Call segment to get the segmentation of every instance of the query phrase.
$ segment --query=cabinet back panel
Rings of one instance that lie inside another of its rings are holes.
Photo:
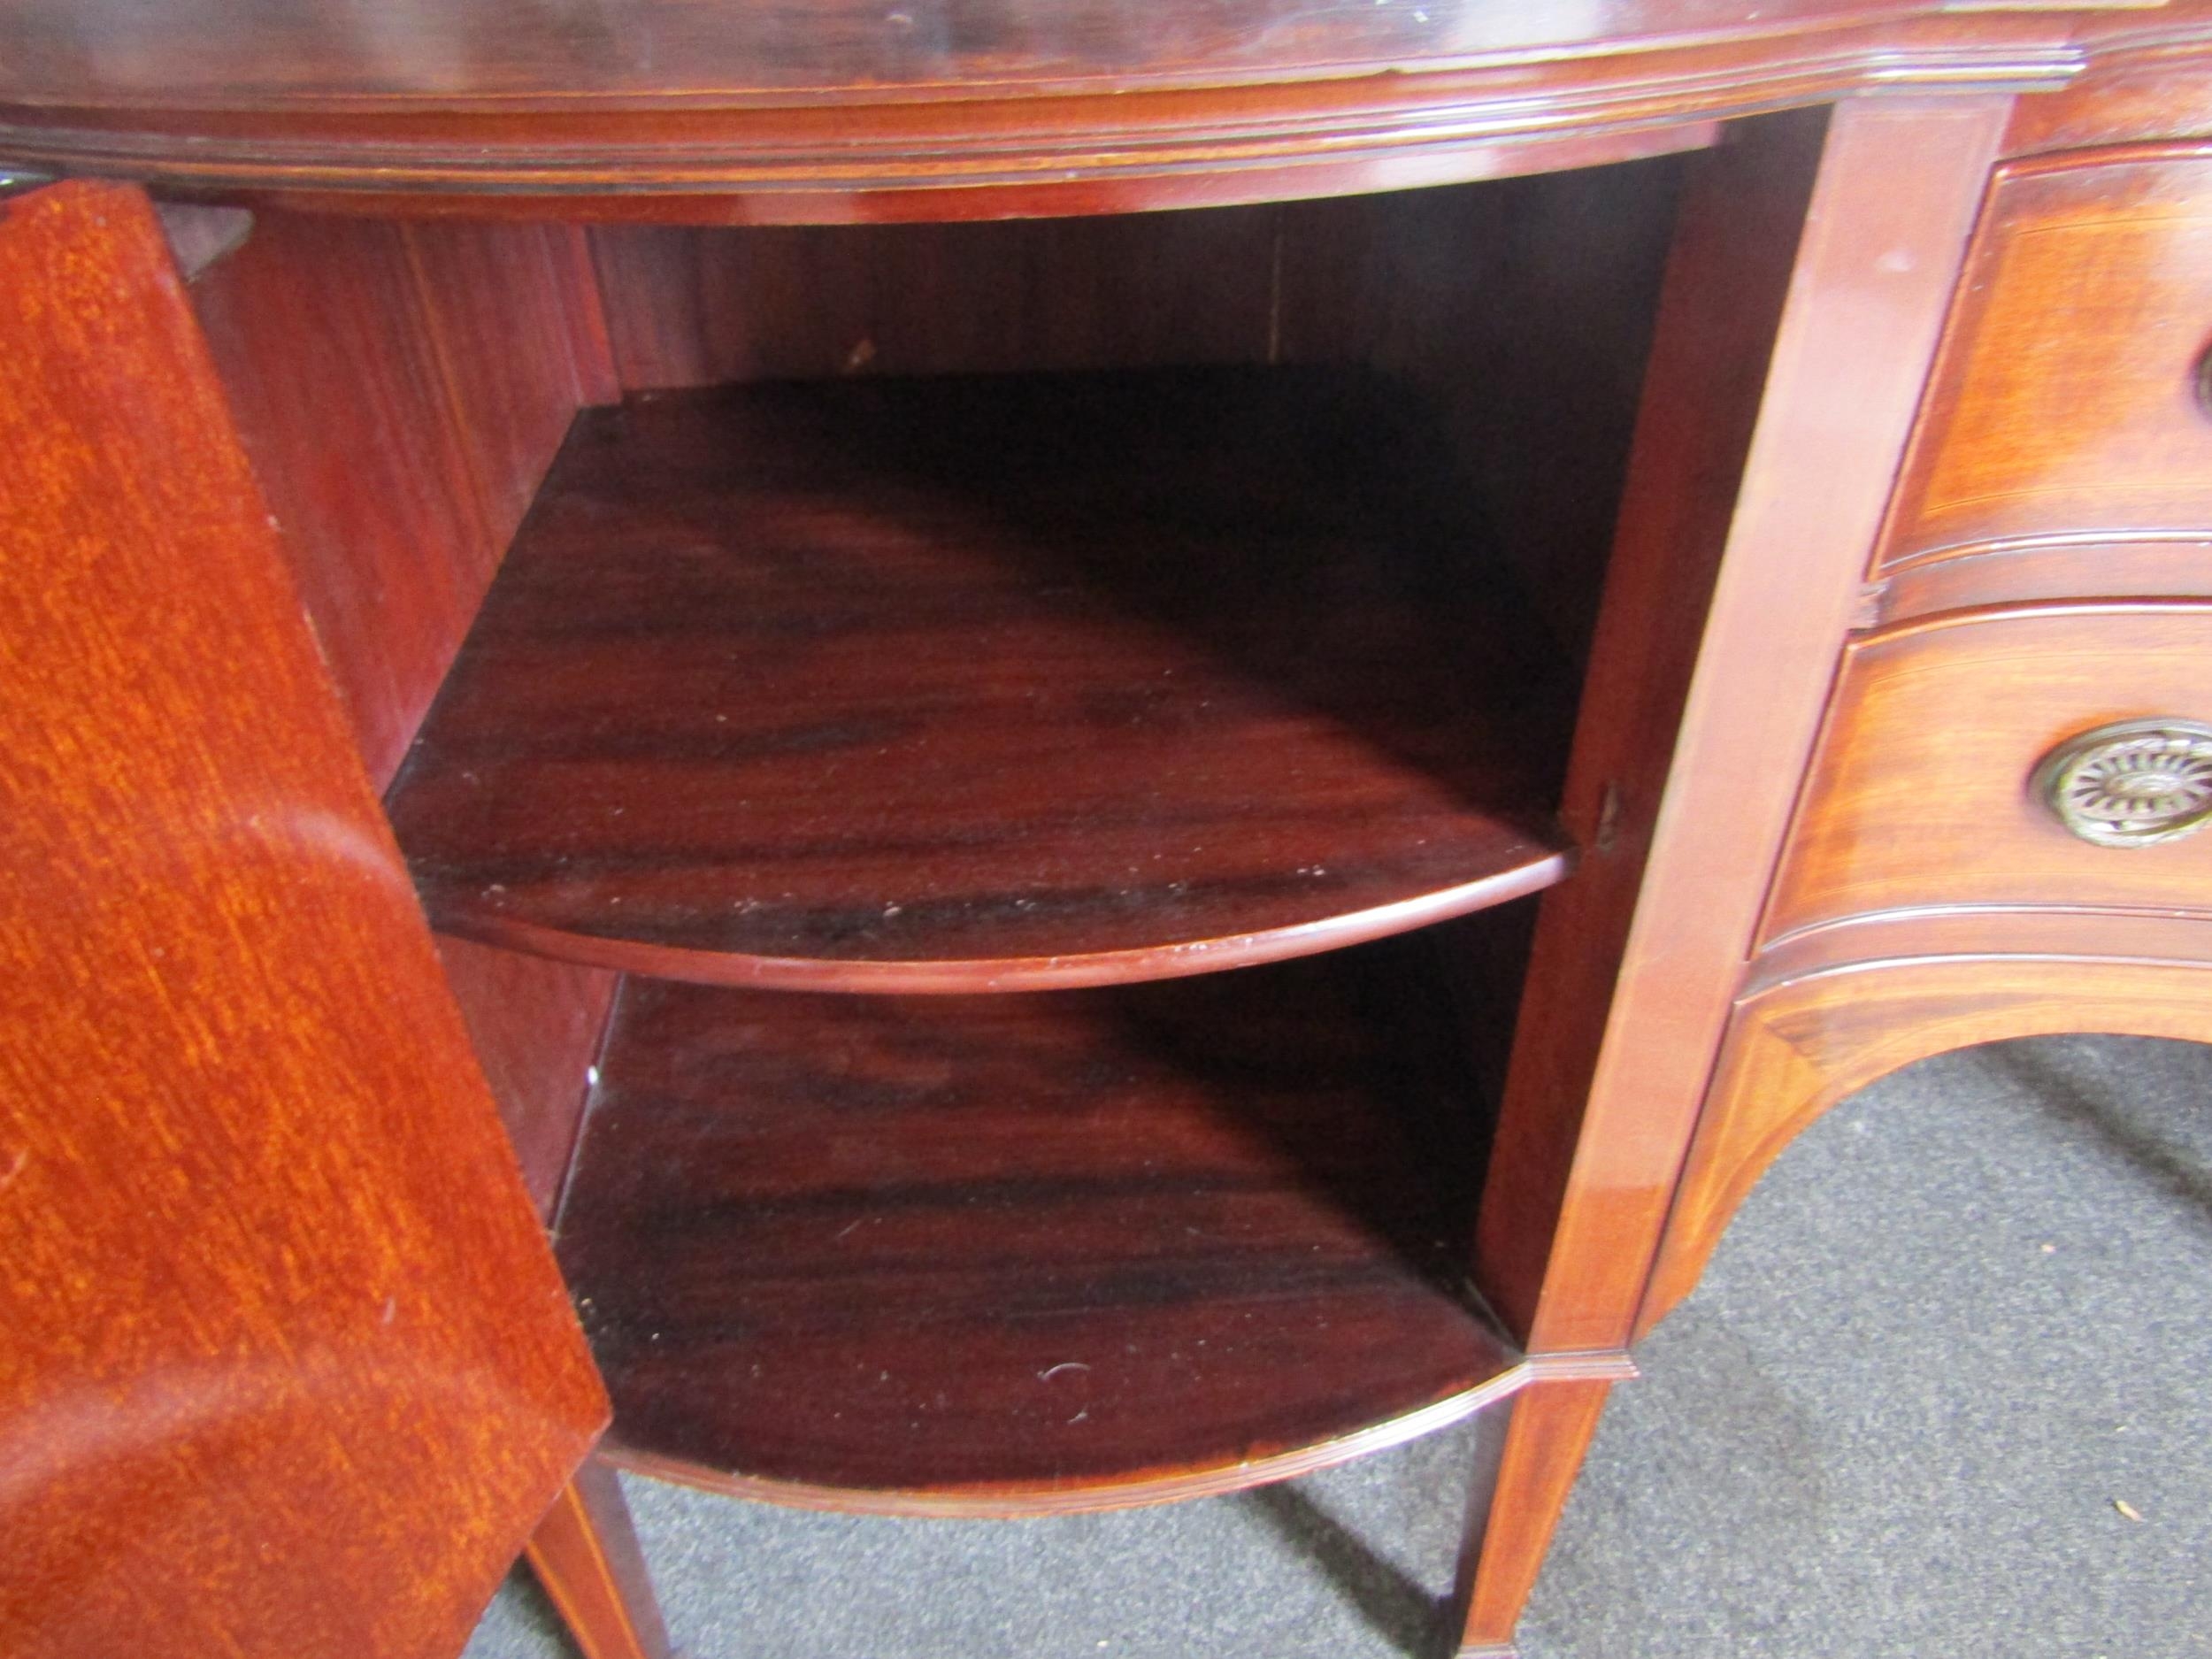
[[[1490,183],[1279,204],[1114,217],[938,225],[727,227],[595,227],[589,233],[617,373],[626,392],[775,379],[1140,367],[1197,363],[1363,363],[1389,370],[1436,396],[1449,412],[1471,480],[1482,488],[1549,622],[1572,649],[1585,642],[1609,536],[1672,215],[1679,158],[1668,158]]]

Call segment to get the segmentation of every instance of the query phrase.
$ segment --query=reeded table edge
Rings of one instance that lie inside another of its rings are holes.
[[[913,193],[937,205],[912,216],[957,218],[986,213],[974,195],[1044,193],[997,211],[1126,211],[1145,203],[1072,207],[1052,193],[1117,182],[1177,206],[1191,179],[1257,170],[1262,184],[1204,199],[1263,199],[1302,192],[1265,176],[1286,166],[1331,173],[1417,164],[1465,178],[1518,170],[1492,154],[1547,139],[1601,142],[1610,133],[1655,154],[1662,131],[1878,90],[2047,90],[2066,85],[2093,60],[2063,14],[1978,12],[1831,27],[1476,55],[1179,75],[1053,75],[895,85],[574,93],[299,93],[218,104],[118,94],[103,102],[63,91],[0,98],[0,166],[115,174],[191,190],[319,194],[336,204],[472,199],[474,211],[587,211],[619,218],[624,197],[759,202],[739,218],[797,222],[902,215],[882,199]],[[1319,194],[1389,187],[1393,181],[1331,176],[1313,188]]]

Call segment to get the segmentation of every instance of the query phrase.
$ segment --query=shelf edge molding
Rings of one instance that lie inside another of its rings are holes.
[[[442,898],[434,909],[437,927],[469,939],[555,960],[691,983],[795,991],[916,995],[965,995],[1002,991],[1071,989],[1186,977],[1288,960],[1386,938],[1532,895],[1563,880],[1574,866],[1572,851],[1555,849],[1507,870],[1410,898],[1290,926],[1217,938],[1133,949],[1041,956],[934,960],[850,960],[758,956],[691,949],[562,930],[492,910],[471,910]]]
[[[630,1472],[741,1499],[819,1511],[921,1518],[1019,1518],[1142,1507],[1228,1494],[1300,1477],[1405,1444],[1456,1424],[1536,1383],[1564,1380],[1627,1380],[1640,1373],[1624,1351],[1529,1355],[1492,1379],[1364,1429],[1268,1457],[1176,1474],[1068,1487],[990,1486],[966,1492],[852,1489],[746,1476],[624,1445],[616,1435],[602,1443],[599,1456]]]

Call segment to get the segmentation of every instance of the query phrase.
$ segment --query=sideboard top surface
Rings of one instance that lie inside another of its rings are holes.
[[[544,105],[625,97],[711,99],[822,91],[1016,88],[1072,82],[1231,85],[1307,75],[1633,55],[1700,45],[1736,45],[1754,56],[1798,56],[1822,33],[1972,12],[2032,13],[2156,8],[2160,0],[1970,7],[1936,0],[1199,0],[1195,4],[1143,0],[826,0],[822,4],[700,4],[698,0],[597,0],[583,4],[472,0],[389,12],[273,0],[183,0],[152,9],[131,0],[12,0],[0,12],[0,98],[28,104],[244,107],[364,101],[441,104],[488,98]]]
[[[1470,166],[1468,150],[1673,128],[1872,89],[2020,88],[2063,85],[2105,44],[2143,45],[2206,27],[2200,8],[2143,0],[2002,4],[1948,0],[870,0],[809,4],[603,0],[511,5],[480,0],[399,9],[224,0],[0,0],[0,168],[105,173],[213,191],[580,195],[814,190],[846,194],[1016,184],[1070,189],[1090,180],[1310,168],[1302,180],[1249,180],[1239,200],[1384,188],[1615,157],[1572,151]]]

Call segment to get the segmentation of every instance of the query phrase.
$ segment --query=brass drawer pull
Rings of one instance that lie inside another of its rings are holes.
[[[2070,833],[2094,845],[2120,848],[2149,846],[2185,837],[2212,822],[2212,724],[2177,718],[2151,718],[2116,723],[2081,733],[2055,748],[2038,766],[2030,787]]]

